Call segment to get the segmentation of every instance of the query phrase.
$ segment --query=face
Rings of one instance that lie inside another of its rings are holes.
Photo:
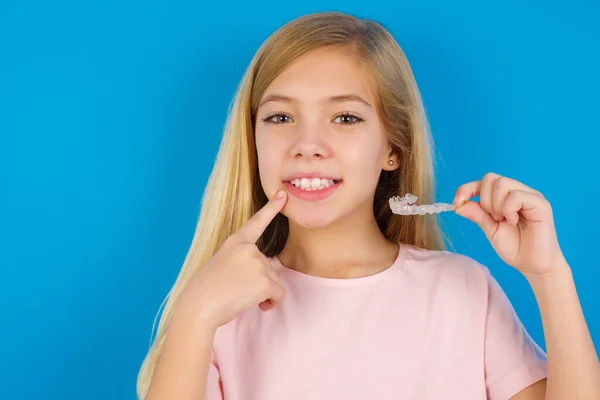
[[[367,72],[349,50],[325,48],[312,51],[299,58],[279,75],[267,89],[257,111],[255,133],[261,184],[268,198],[272,197],[278,189],[284,187],[288,193],[288,201],[282,212],[291,222],[307,228],[324,227],[350,215],[372,217],[373,197],[381,171],[395,169],[398,162],[381,126],[375,106],[375,95],[367,77]],[[394,166],[387,165],[390,158],[395,161]]]

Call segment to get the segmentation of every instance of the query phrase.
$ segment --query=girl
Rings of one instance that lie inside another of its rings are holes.
[[[320,13],[293,20],[270,37],[256,53],[236,95],[216,162],[203,199],[201,213],[191,248],[161,317],[158,333],[138,376],[138,396],[148,400],[175,399],[346,399],[600,399],[599,363],[577,299],[570,270],[557,241],[550,205],[540,193],[516,181],[492,174],[458,188],[454,202],[457,213],[479,224],[502,260],[524,273],[538,300],[546,337],[548,358],[527,334],[506,297],[486,267],[465,256],[447,252],[434,215],[401,216],[392,214],[387,199],[410,192],[429,205],[433,199],[433,176],[429,134],[423,104],[409,64],[394,38],[379,24],[340,13]],[[480,202],[468,200],[479,195]]]

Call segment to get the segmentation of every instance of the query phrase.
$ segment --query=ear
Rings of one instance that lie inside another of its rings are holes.
[[[399,168],[399,157],[392,151],[390,151],[385,159],[384,163],[383,170],[388,171],[393,171]]]

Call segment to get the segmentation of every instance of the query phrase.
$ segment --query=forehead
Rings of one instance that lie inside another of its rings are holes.
[[[289,95],[299,99],[304,102],[315,102],[324,98],[338,95],[353,94],[360,96],[372,104],[374,97],[368,71],[361,63],[352,49],[348,48],[322,48],[307,53],[298,58],[278,75],[267,89],[263,97],[273,94]]]

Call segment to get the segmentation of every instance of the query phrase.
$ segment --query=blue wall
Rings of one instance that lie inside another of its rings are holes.
[[[425,100],[437,146],[440,201],[451,201],[457,186],[492,171],[513,177],[543,192],[553,203],[560,241],[575,273],[581,300],[596,346],[600,349],[600,308],[596,287],[600,277],[597,257],[599,214],[581,207],[600,198],[597,140],[600,129],[599,26],[600,10],[593,1],[507,2],[490,9],[478,1],[394,1],[385,5],[350,0],[341,2],[303,1],[301,5],[277,2],[221,4],[206,8],[197,1],[163,2],[43,2],[3,2],[0,7],[0,284],[0,399],[133,399],[136,373],[148,346],[154,315],[179,270],[192,237],[203,189],[216,153],[229,102],[249,60],[262,41],[279,26],[299,15],[322,10],[342,10],[381,21],[392,31],[409,57]],[[451,213],[443,217],[457,249],[488,265],[509,296],[533,337],[543,346],[543,333],[535,300],[523,276],[501,262],[477,226]]]

